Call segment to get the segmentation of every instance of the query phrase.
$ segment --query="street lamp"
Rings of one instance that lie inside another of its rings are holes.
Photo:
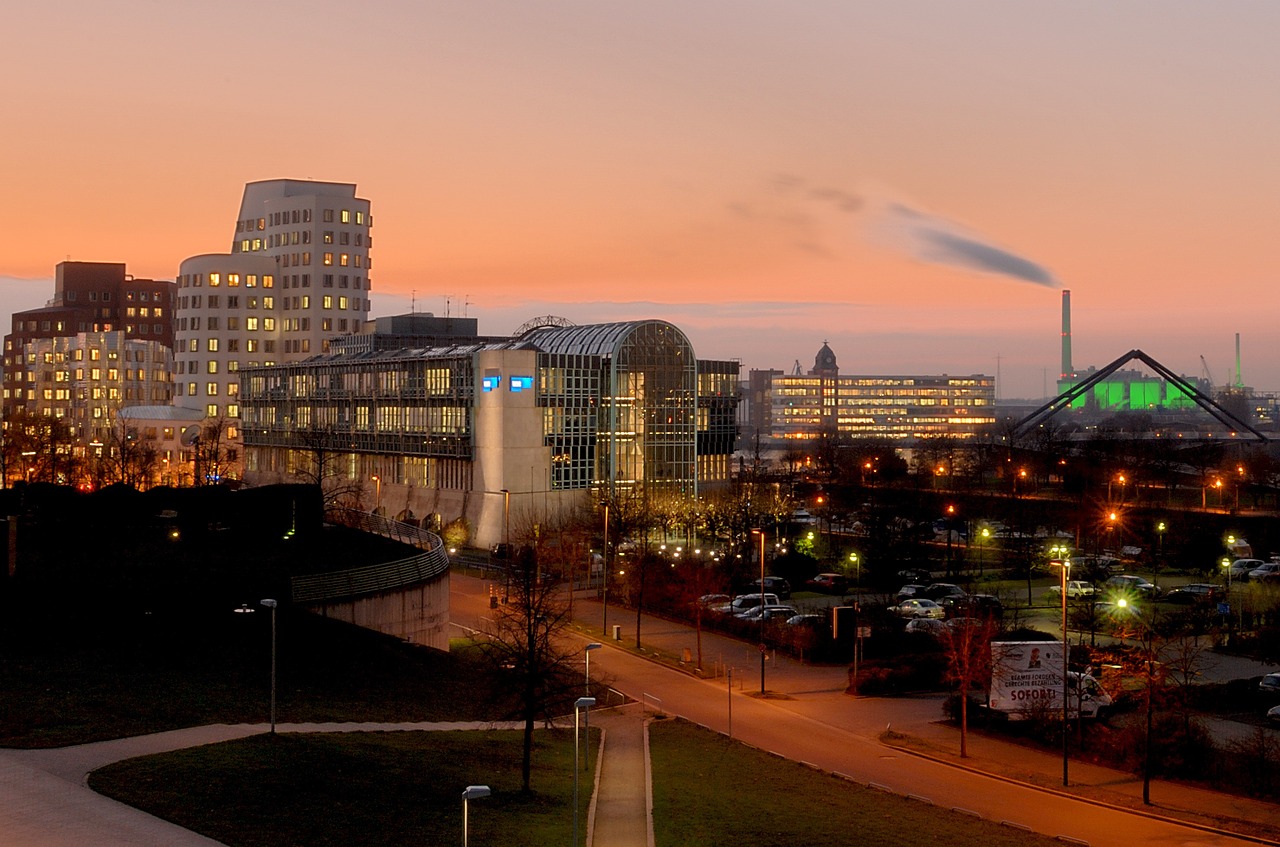
[[[849,555],[849,559],[851,563],[855,568],[856,574],[856,587],[860,593],[860,583],[861,563],[859,555],[855,552],[851,552]]]
[[[463,809],[463,847],[467,847],[468,843],[468,801],[488,797],[492,794],[488,785],[471,785],[466,787],[462,793]]]
[[[590,675],[589,669],[590,667],[590,657],[591,651],[601,648],[603,645],[599,642],[591,642],[584,647],[586,675],[585,673],[585,682],[584,693],[589,695]]]
[[[573,823],[573,846],[577,847],[579,827],[579,770],[578,766],[579,756],[579,728],[578,724],[579,712],[586,714],[591,706],[595,706],[596,698],[588,697],[577,698],[574,706],[575,722],[575,749],[574,772],[574,787],[573,804],[574,808]]]
[[[761,694],[765,694],[765,669],[766,647],[764,638],[766,617],[764,613],[765,598],[764,594],[765,582],[765,533],[763,528],[759,529],[752,529],[751,534],[759,536],[760,580],[759,584],[760,618],[759,638],[761,689]]]
[[[1130,607],[1126,598],[1122,597],[1117,600],[1117,607],[1132,614],[1142,627],[1146,658],[1146,714],[1143,765],[1143,805],[1150,805],[1151,744],[1153,718],[1153,694],[1152,690],[1154,673],[1154,635],[1152,622],[1143,618],[1139,613],[1137,608]]]
[[[602,615],[602,630],[607,632],[607,594],[610,575],[609,564],[609,500],[601,500],[604,514],[602,559],[603,557],[602,584],[602,602],[603,606]]]
[[[509,516],[510,490],[503,488],[500,492],[504,497],[504,536],[503,547],[505,556],[504,563],[505,578],[504,583],[504,603],[509,603],[509,597],[511,562],[511,554],[509,532]]]
[[[372,475],[371,480],[375,482],[376,494],[376,499],[375,514],[381,514],[381,479],[379,475]]]
[[[1064,559],[1059,563],[1061,571],[1061,623],[1063,635],[1062,668],[1062,721],[1063,787],[1069,786],[1068,712],[1068,696],[1069,692],[1068,675],[1069,641],[1067,631],[1067,592],[1070,563],[1069,559]]]
[[[278,603],[275,599],[268,598],[260,601],[260,605],[271,609],[271,652],[270,675],[270,731],[273,735],[276,731],[276,680],[277,650],[276,611]]]

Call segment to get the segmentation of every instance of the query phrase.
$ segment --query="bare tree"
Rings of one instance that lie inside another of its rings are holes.
[[[942,631],[942,642],[947,658],[947,677],[955,686],[958,698],[959,720],[961,736],[960,753],[962,758],[967,758],[968,722],[968,700],[970,691],[983,688],[989,684],[992,671],[990,642],[1000,629],[995,617],[982,617],[952,619]]]
[[[21,411],[6,420],[7,450],[11,458],[16,458],[20,476],[28,481],[68,484],[77,478],[78,463],[73,449],[75,436],[68,422],[62,417],[37,415]],[[8,475],[13,473],[13,465],[6,459]]]
[[[333,445],[337,442],[334,432],[328,428],[298,430],[294,434],[299,450],[306,458],[305,465],[294,472],[306,482],[316,485],[321,491],[323,505],[326,510],[342,503],[358,504],[365,496],[364,481],[351,478],[341,466],[341,461],[348,451],[336,449]]]
[[[499,608],[493,618],[493,628],[482,647],[494,670],[516,695],[515,711],[523,725],[522,789],[530,792],[534,725],[537,720],[564,713],[570,706],[579,681],[574,663],[575,655],[568,650],[560,636],[570,620],[561,595],[551,581],[540,578],[535,550],[523,546],[513,563],[510,601]]]
[[[234,463],[227,439],[227,431],[230,424],[224,417],[207,420],[201,425],[200,431],[192,443],[194,463],[194,486],[212,485],[221,482]]]

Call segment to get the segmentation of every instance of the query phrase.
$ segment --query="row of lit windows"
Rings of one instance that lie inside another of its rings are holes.
[[[270,353],[275,352],[275,340],[244,339],[246,352],[263,352]],[[206,342],[207,351],[213,353],[220,352],[221,340],[217,338],[209,338]],[[185,352],[196,353],[200,352],[199,338],[192,338],[187,343],[188,348]],[[226,352],[238,352],[239,343],[240,339],[227,339],[225,343],[227,348]]]
[[[224,280],[227,287],[237,287],[254,288],[260,286],[266,288],[274,288],[274,276],[270,274],[266,275],[211,272],[208,276],[208,286],[213,287],[223,286]],[[205,274],[181,274],[178,278],[178,287],[203,287],[205,279]]]
[[[347,245],[352,243],[351,237],[351,233],[347,231],[341,231],[336,234],[338,238],[337,243],[341,245]],[[322,235],[322,241],[326,244],[331,244],[335,243],[335,233],[331,230],[325,230]],[[364,237],[363,233],[358,232],[354,234],[354,246],[365,246]],[[367,245],[372,248],[372,238],[370,237]]]
[[[284,225],[290,223],[310,223],[312,219],[312,209],[304,208],[272,213],[270,218],[273,226]],[[255,219],[237,220],[237,232],[251,231],[255,230],[262,231],[267,227],[268,218],[263,217]]]
[[[222,331],[224,325],[219,316],[210,316],[204,319],[197,317],[179,319],[178,332],[199,332],[203,322],[207,331]],[[268,332],[275,332],[276,319],[272,317],[244,316],[243,321],[244,331],[256,331],[260,328]],[[240,331],[241,321],[240,316],[228,316],[225,320],[225,330],[230,331]],[[197,352],[196,339],[190,339],[186,342],[191,345],[190,352]],[[181,348],[182,343],[180,339],[177,346]]]
[[[220,383],[216,382],[207,382],[205,385],[205,396],[218,396]],[[186,396],[197,396],[199,385],[197,382],[186,382]],[[239,383],[235,382],[227,383],[226,390],[227,396],[238,396]],[[183,383],[177,383],[179,397],[183,395]]]
[[[270,295],[264,295],[260,301],[258,296],[248,296],[244,298],[245,309],[257,310],[261,301],[262,309],[271,310],[275,308],[275,297]],[[180,308],[202,309],[205,301],[201,295],[180,298]],[[226,299],[226,309],[235,310],[240,308],[241,300],[240,295],[228,295]],[[207,309],[218,309],[222,307],[222,298],[218,295],[209,295],[207,299]]]

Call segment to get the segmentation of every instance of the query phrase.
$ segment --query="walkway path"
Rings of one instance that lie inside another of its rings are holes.
[[[604,732],[603,749],[597,774],[597,783],[589,819],[588,847],[598,843],[602,847],[653,847],[651,784],[648,754],[647,730],[641,704],[635,703],[621,708],[600,711],[593,720]]]

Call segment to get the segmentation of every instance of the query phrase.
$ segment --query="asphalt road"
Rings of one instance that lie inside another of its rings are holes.
[[[724,680],[703,680],[620,649],[596,650],[592,658],[592,672],[622,693],[718,731],[728,732],[732,699],[732,737],[785,757],[844,775],[855,781],[884,786],[896,793],[924,798],[940,807],[965,809],[995,821],[1008,821],[1050,836],[1064,836],[1097,845],[1123,847],[1246,844],[1247,840],[1199,830],[1180,823],[1089,803],[1077,798],[951,767],[942,763],[904,753],[881,743],[877,738],[890,723],[909,731],[910,725],[935,722],[939,716],[938,698],[914,699],[851,698],[843,693],[844,668],[810,668],[781,658],[771,659],[766,670],[767,687],[788,699],[762,699],[745,694],[739,686],[758,689],[758,654],[753,646],[734,642],[724,646],[720,636],[703,635],[712,652],[727,654],[726,662],[741,668],[731,695]],[[488,615],[488,587],[483,581],[455,575],[452,580],[452,617],[460,625],[481,628],[481,619]],[[599,605],[577,598],[574,617],[600,623]],[[657,635],[677,625],[646,618],[641,635]],[[610,622],[634,627],[635,615],[611,610]]]

